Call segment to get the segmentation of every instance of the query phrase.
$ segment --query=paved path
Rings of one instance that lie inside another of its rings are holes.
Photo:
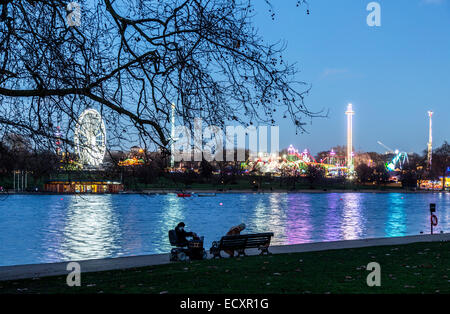
[[[270,251],[275,254],[306,252],[365,247],[391,245],[398,245],[422,242],[427,242],[450,241],[450,233],[444,234],[424,235],[397,237],[342,241],[311,243],[291,245],[275,246],[271,246]],[[79,261],[82,272],[91,272],[112,270],[132,268],[148,266],[165,264],[169,263],[169,254],[159,254],[155,255],[137,256],[89,260]],[[0,267],[0,280],[10,280],[50,276],[65,275],[69,273],[66,269],[68,262],[62,262],[58,263],[38,264],[10,266],[4,266]],[[256,248],[246,251],[248,255],[254,255],[258,254]]]

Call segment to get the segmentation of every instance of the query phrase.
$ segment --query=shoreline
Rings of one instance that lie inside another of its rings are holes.
[[[186,189],[186,193],[191,193],[200,194],[205,193],[212,194],[210,193],[221,194],[237,194],[241,193],[252,194],[286,194],[309,193],[448,193],[448,191],[430,191],[422,190],[414,191],[391,189],[382,190],[372,189],[315,189],[306,189],[290,191],[291,190],[262,190],[258,191],[243,189],[245,190],[230,190],[222,191],[212,190],[190,189]],[[154,190],[145,189],[141,192],[137,191],[128,192],[124,192],[120,194],[157,194],[166,192],[167,193],[177,193],[180,191],[174,190]]]
[[[191,194],[298,194],[305,193],[309,194],[330,193],[379,193],[384,194],[389,193],[412,194],[435,194],[450,193],[450,191],[413,190],[393,189],[388,188],[383,190],[375,189],[313,189],[285,190],[257,190],[257,191],[249,189],[235,190],[225,190],[203,189],[186,189],[182,190],[178,189],[144,189],[141,191],[134,190],[124,191],[117,193],[65,193],[43,192],[26,192],[22,191],[18,192],[10,191],[12,192],[1,192],[0,197],[11,195],[117,195],[138,194],[153,195],[176,194],[181,192]]]
[[[371,238],[363,239],[307,243],[287,245],[280,245],[270,246],[269,251],[273,254],[282,254],[301,253],[323,251],[342,250],[369,247],[403,245],[416,243],[437,242],[446,242],[450,241],[450,233],[431,234],[383,238]],[[169,262],[169,253],[159,254],[96,259],[82,260],[75,261],[80,263],[81,268],[84,273],[129,269],[156,265],[173,264],[178,262]],[[47,277],[52,276],[67,275],[67,264],[72,261],[61,262],[19,265],[5,266],[0,266],[0,282],[3,281]],[[254,256],[259,254],[258,249],[248,249],[246,252],[248,256]],[[208,251],[208,260],[211,256]]]

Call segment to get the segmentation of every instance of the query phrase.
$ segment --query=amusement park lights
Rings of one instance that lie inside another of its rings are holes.
[[[354,170],[353,155],[353,133],[352,135],[353,129],[352,123],[354,112],[351,104],[352,103],[348,104],[347,110],[345,113],[347,116],[347,167],[349,171],[349,174],[352,174]]]
[[[93,166],[98,166],[102,163],[106,150],[106,130],[104,122],[100,113],[94,109],[86,109],[80,116],[77,121],[74,137],[74,140],[76,151],[82,164]]]
[[[428,150],[427,161],[429,169],[431,169],[432,161],[432,139],[433,141],[432,134],[432,121],[433,111],[428,111],[429,121],[429,135]]]
[[[174,158],[175,148],[175,140],[176,142],[175,135],[175,105],[176,104],[172,103],[171,108],[171,158],[170,162],[171,168],[174,168],[174,164],[175,162]]]

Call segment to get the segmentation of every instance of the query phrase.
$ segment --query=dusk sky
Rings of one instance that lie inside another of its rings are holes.
[[[297,7],[294,0],[274,1],[275,21],[271,17],[268,6],[262,1],[255,1],[257,14],[254,21],[264,39],[270,42],[282,40],[288,45],[284,56],[291,63],[296,63],[300,72],[297,78],[312,85],[312,89],[305,101],[311,111],[329,110],[329,118],[314,118],[307,127],[309,134],[296,135],[292,124],[280,124],[280,148],[287,147],[290,143],[301,149],[308,148],[314,153],[328,149],[337,144],[346,145],[346,105],[351,102],[356,113],[354,117],[354,147],[358,150],[384,152],[384,148],[377,144],[379,140],[390,147],[410,152],[423,152],[428,140],[428,125],[427,110],[435,111],[434,122],[434,147],[441,145],[444,140],[450,140],[450,78],[450,0],[412,0],[378,1],[381,6],[381,27],[369,27],[366,22],[368,0],[327,1],[309,0],[310,15],[306,15],[304,7]]]

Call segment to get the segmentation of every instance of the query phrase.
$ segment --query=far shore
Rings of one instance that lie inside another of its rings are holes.
[[[243,193],[256,194],[263,194],[278,193],[282,194],[289,193],[442,193],[442,191],[434,191],[420,190],[414,191],[410,190],[388,189],[379,190],[375,189],[317,189],[310,189],[292,190],[294,191],[286,190],[257,190],[257,191],[249,189],[239,190],[226,190],[222,191],[214,190],[188,189],[182,191],[185,193],[202,194],[239,194]],[[169,190],[146,189],[142,191],[126,191],[121,194],[150,194],[173,193],[178,193],[181,191],[173,189]]]
[[[240,190],[238,189],[234,190],[228,189],[223,190],[205,189],[175,189],[172,188],[168,189],[156,189],[130,190],[123,191],[117,194],[144,194],[148,195],[171,194],[183,193],[190,194],[209,194],[207,195],[216,194],[268,194],[305,193],[309,194],[314,193],[400,193],[404,194],[423,193],[449,193],[449,191],[418,190],[411,190],[390,188],[376,189],[303,189],[295,190],[277,189],[269,190],[271,189],[258,190],[244,189]],[[29,192],[21,191],[19,192],[10,191],[6,192],[0,192],[0,196],[9,194],[20,195],[86,195],[93,194],[97,195],[106,194],[112,194],[110,193],[62,193],[44,192],[40,191],[36,192]]]

